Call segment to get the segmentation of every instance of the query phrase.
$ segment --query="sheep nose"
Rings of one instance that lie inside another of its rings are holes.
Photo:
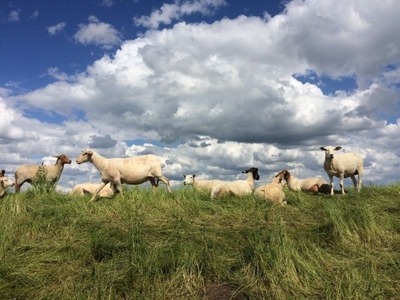
[[[332,158],[335,156],[333,154],[329,154],[329,157]]]

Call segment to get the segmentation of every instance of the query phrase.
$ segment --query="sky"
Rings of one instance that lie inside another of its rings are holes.
[[[322,146],[342,146],[341,153],[356,151],[364,158],[364,185],[385,185],[399,182],[400,152],[400,23],[400,2],[396,0],[373,1],[369,0],[268,0],[260,1],[216,0],[167,1],[145,0],[0,0],[0,167],[11,176],[20,164],[55,164],[55,155],[65,154],[73,160],[72,165],[66,165],[58,185],[59,190],[67,191],[80,182],[100,182],[99,172],[90,163],[77,166],[75,159],[87,147],[106,157],[124,157],[152,153],[158,155],[164,163],[164,173],[176,187],[181,187],[184,174],[195,174],[198,178],[243,179],[242,171],[250,167],[259,167],[260,184],[268,183],[279,170],[287,169],[300,178],[315,176],[328,177],[323,169],[324,153],[318,149]],[[347,178],[344,183],[348,186],[352,183]]]

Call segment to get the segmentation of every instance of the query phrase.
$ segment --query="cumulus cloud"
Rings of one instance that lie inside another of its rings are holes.
[[[117,30],[110,24],[102,22],[95,16],[91,16],[88,18],[89,24],[80,24],[79,29],[74,36],[75,41],[82,44],[87,45],[94,45],[102,47],[104,49],[110,49],[120,44],[122,40],[121,39],[121,33]]]
[[[213,13],[217,8],[222,6],[227,5],[226,0],[201,0],[187,1],[175,0],[173,4],[163,4],[160,9],[155,10],[148,16],[135,17],[134,22],[137,26],[141,26],[154,29],[158,28],[161,24],[167,25],[171,24],[175,20],[180,20],[183,16],[191,15],[197,13],[204,15],[208,15]]]
[[[20,20],[20,16],[21,10],[19,9],[18,9],[11,11],[9,14],[9,18],[7,19],[11,22],[19,22]]]
[[[65,26],[66,26],[66,22],[61,22],[55,25],[51,26],[50,25],[47,29],[48,33],[51,35],[56,35],[64,30]]]
[[[399,6],[390,1],[366,5],[357,1],[350,1],[344,6],[328,1],[292,1],[287,4],[285,12],[267,19],[242,16],[232,19],[222,19],[211,24],[201,23],[192,24],[178,23],[169,29],[148,31],[142,37],[124,42],[114,55],[106,55],[89,66],[85,72],[69,78],[59,77],[58,81],[31,92],[8,98],[15,102],[62,115],[66,120],[56,128],[57,133],[45,129],[48,143],[75,153],[88,146],[96,148],[109,157],[132,155],[151,152],[161,156],[167,162],[165,169],[166,175],[180,181],[182,174],[194,173],[206,177],[239,178],[244,167],[255,166],[260,168],[263,182],[280,169],[291,169],[300,177],[319,175],[326,176],[322,168],[323,156],[318,147],[334,144],[343,146],[345,151],[355,150],[366,158],[366,182],[383,183],[396,180],[396,168],[400,165],[399,116],[396,112],[399,106],[399,67],[400,47],[396,29],[400,27]],[[79,26],[82,36],[76,39],[87,44],[114,45],[114,42],[104,43],[98,37],[112,27],[92,17],[88,24]],[[344,80],[350,76],[355,81],[356,89],[325,93],[315,79],[307,81],[309,74]],[[81,172],[72,164],[70,172]],[[53,75],[63,75],[56,69],[52,69]],[[39,145],[31,138],[28,145]],[[182,2],[175,2],[176,6],[182,7]],[[144,145],[141,141],[153,141]],[[38,137],[42,143],[44,136]],[[304,75],[301,81],[298,74]]]

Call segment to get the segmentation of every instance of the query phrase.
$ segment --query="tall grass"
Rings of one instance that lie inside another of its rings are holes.
[[[396,299],[400,294],[400,184],[383,187],[368,186],[359,193],[350,190],[347,195],[326,196],[287,192],[288,206],[275,206],[254,197],[226,197],[214,202],[206,195],[187,189],[178,190],[171,194],[162,189],[155,191],[136,187],[125,191],[125,196],[89,204],[89,198],[65,195],[54,192],[40,192],[36,189],[3,198],[0,203],[0,299],[207,299],[209,287],[230,287],[230,297],[238,299]]]

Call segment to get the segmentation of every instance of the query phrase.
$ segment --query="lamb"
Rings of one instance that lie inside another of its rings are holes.
[[[222,183],[224,182],[221,180],[212,179],[208,180],[202,180],[195,178],[195,175],[183,175],[184,179],[183,185],[191,185],[196,190],[204,191],[209,193],[212,189],[212,187]]]
[[[271,182],[261,186],[256,189],[254,193],[255,195],[263,198],[274,203],[282,205],[286,205],[287,204],[286,200],[286,196],[283,190],[285,183],[282,173],[278,173],[273,179]]]
[[[311,177],[303,179],[298,178],[286,170],[282,170],[276,175],[284,178],[286,182],[289,189],[293,191],[305,191],[317,193],[319,192],[326,193],[330,193],[330,186],[323,178],[319,177]]]
[[[54,156],[57,158],[55,165],[51,166],[43,165],[32,165],[28,164],[19,166],[15,172],[15,192],[18,193],[23,183],[27,182],[32,184],[39,171],[43,172],[45,175],[46,181],[54,185],[57,183],[60,178],[62,172],[65,164],[71,164],[71,159],[67,157],[64,153],[58,156]]]
[[[1,170],[0,177],[0,198],[4,197],[7,193],[7,189],[8,187],[12,187],[14,184],[9,178],[5,176],[5,170]]]
[[[333,176],[340,178],[340,182],[341,192],[343,196],[345,194],[344,185],[344,178],[351,177],[354,187],[357,189],[358,193],[361,189],[363,170],[363,160],[361,156],[357,153],[346,153],[338,156],[334,156],[334,152],[343,148],[339,146],[335,147],[327,146],[329,147],[320,147],[320,151],[325,151],[325,155],[324,168],[329,177],[331,189],[330,194],[334,196],[334,189]],[[358,182],[356,179],[355,175],[358,175]]]
[[[88,149],[82,152],[76,159],[77,164],[81,164],[87,162],[91,162],[100,172],[102,183],[89,201],[95,202],[100,192],[106,184],[111,182],[113,190],[122,194],[123,196],[122,185],[123,183],[137,185],[149,181],[154,188],[158,186],[158,180],[162,181],[166,186],[169,192],[171,192],[169,180],[162,174],[162,164],[160,160],[157,156],[151,154],[125,158],[106,158],[92,150]]]
[[[223,181],[223,182],[217,185],[212,187],[211,192],[211,200],[219,196],[231,194],[230,195],[242,196],[247,195],[252,193],[255,185],[255,180],[259,180],[260,176],[259,176],[257,168],[253,167],[249,169],[242,172],[244,174],[248,174],[246,180],[227,181]]]
[[[80,183],[82,184],[78,184],[73,187],[70,193],[72,195],[77,195],[82,196],[87,194],[94,195],[94,194],[100,186],[103,183]],[[114,191],[112,190],[110,182],[104,186],[104,187],[99,193],[99,197],[102,198],[110,198],[114,195]]]

